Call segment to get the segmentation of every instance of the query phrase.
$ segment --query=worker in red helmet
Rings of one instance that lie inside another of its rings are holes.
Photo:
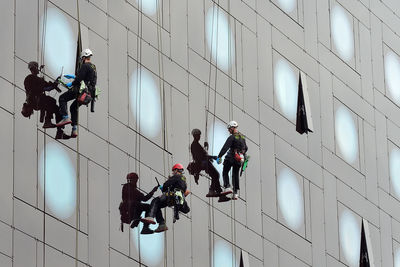
[[[190,210],[184,198],[190,193],[187,190],[186,177],[182,174],[184,173],[184,169],[183,165],[178,163],[172,167],[172,174],[164,184],[160,188],[163,194],[152,201],[150,211],[148,216],[141,220],[145,223],[155,224],[154,218],[158,213],[159,215],[161,209],[167,207],[174,207],[174,224],[179,218],[179,211],[187,214]],[[168,227],[166,226],[164,218],[159,218],[157,217],[157,221],[159,224],[158,228],[153,231],[156,232],[162,232],[168,230]]]
[[[156,186],[146,195],[139,191],[137,187],[137,182],[139,178],[136,173],[132,172],[127,175],[127,183],[123,185],[122,192],[122,201],[119,208],[120,210],[122,227],[124,223],[131,224],[131,228],[138,226],[142,212],[146,212],[146,216],[150,210],[150,204],[144,203],[150,199],[157,190],[159,186]],[[141,234],[152,234],[153,232],[149,227],[149,223],[145,223],[142,229]],[[157,219],[160,219],[161,211],[157,214]],[[120,228],[123,230],[123,227]]]

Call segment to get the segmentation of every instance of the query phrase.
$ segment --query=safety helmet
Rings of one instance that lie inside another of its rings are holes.
[[[34,69],[38,69],[39,67],[38,62],[34,61],[32,61],[28,63],[28,69],[30,70]]]
[[[134,182],[138,182],[137,181],[139,178],[137,174],[133,172],[131,173],[129,173],[126,178],[128,181],[131,180]]]
[[[238,123],[235,121],[230,121],[227,126],[228,129],[233,128],[234,128],[238,127]]]
[[[193,129],[191,133],[193,136],[197,135],[201,135],[201,131],[199,129],[195,128],[196,129]]]
[[[88,48],[86,49],[84,49],[81,54],[81,58],[86,57],[86,58],[91,56],[93,55],[92,51]]]
[[[176,163],[178,164],[176,164],[172,167],[172,171],[177,170],[178,170],[182,172],[183,172],[184,168],[182,164]]]

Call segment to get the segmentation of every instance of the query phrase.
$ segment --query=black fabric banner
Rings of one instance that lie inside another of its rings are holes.
[[[79,70],[81,66],[81,56],[82,46],[81,33],[80,26],[79,24],[78,31],[78,36],[77,45],[76,58],[75,71],[75,75],[77,75]]]
[[[370,263],[369,259],[368,250],[365,233],[363,220],[362,222],[361,235],[360,255],[359,266],[362,267],[370,267]]]
[[[303,91],[303,87],[301,77],[301,75],[299,75],[298,94],[297,108],[296,127],[296,131],[300,133],[300,134],[307,133],[309,132],[308,126],[306,112],[304,97]]]

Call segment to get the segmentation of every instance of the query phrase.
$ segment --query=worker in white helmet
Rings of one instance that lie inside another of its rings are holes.
[[[56,126],[63,126],[67,124],[72,124],[72,131],[71,136],[72,138],[77,137],[78,109],[81,104],[86,104],[79,101],[80,97],[78,98],[80,95],[81,82],[83,81],[90,92],[94,92],[97,80],[97,74],[95,65],[91,63],[91,57],[94,55],[90,49],[84,49],[81,54],[82,65],[78,71],[77,76],[73,75],[64,75],[65,78],[70,79],[75,79],[65,85],[70,89],[59,97],[59,101],[60,109],[60,113],[63,119]],[[71,121],[68,116],[67,106],[67,102],[75,99],[75,101],[71,104],[70,108],[71,116]]]
[[[223,165],[224,165],[223,169],[224,191],[226,193],[232,193],[232,189],[229,182],[229,172],[232,168],[232,174],[233,194],[232,199],[234,200],[238,199],[239,181],[239,172],[248,148],[246,144],[245,137],[237,130],[238,124],[235,120],[228,123],[227,128],[231,135],[229,136],[217,157],[217,162],[219,165],[222,161],[222,157],[227,153],[225,157]]]

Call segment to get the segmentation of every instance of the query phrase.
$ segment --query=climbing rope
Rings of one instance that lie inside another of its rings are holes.
[[[139,36],[137,39],[138,56],[138,60],[136,72],[136,85],[135,96],[136,102],[135,100],[136,117],[135,119],[137,127],[136,141],[135,158],[135,169],[140,175],[140,171],[141,167],[140,165],[141,159],[141,143],[140,139],[141,125],[141,93],[142,87],[141,89],[142,59],[142,40],[143,24],[142,26],[143,20],[143,13],[139,9],[139,14],[137,22],[138,26]],[[141,246],[139,245],[138,247],[139,261],[141,261]],[[138,244],[140,244],[140,235],[137,229],[138,233],[137,237],[138,239]],[[138,9],[142,8],[142,0],[140,0]],[[127,91],[130,92],[130,90]],[[129,82],[128,85],[129,87]]]
[[[76,190],[77,194],[76,201],[76,217],[75,215],[76,221],[75,237],[76,241],[75,252],[76,256],[75,261],[75,266],[78,267],[78,263],[79,245],[79,232],[78,227],[79,229],[80,209],[80,163],[79,140],[80,135],[79,130],[79,104],[78,102],[76,106],[77,110],[77,119],[78,135],[76,140],[77,144],[77,168],[76,173],[77,171]],[[78,51],[80,46],[82,48],[81,36],[80,17],[79,2],[78,0],[76,1],[77,7],[77,13],[78,29],[77,52],[76,54],[78,59],[75,64],[77,64],[80,59],[79,55],[80,51]],[[79,71],[78,66],[75,66],[75,70]]]
[[[209,60],[210,64],[209,74],[207,87],[208,87],[207,101],[206,116],[205,140],[208,140],[208,116],[210,111],[211,85],[212,62],[212,58],[214,45],[214,30],[215,16],[215,12],[217,12],[216,31],[216,45],[215,50],[216,48],[215,65],[215,80],[214,87],[215,91],[214,96],[213,121],[213,125],[212,140],[213,148],[215,145],[215,121],[216,101],[217,89],[216,91],[217,85],[217,80],[218,48],[218,37],[219,29],[218,31],[219,17],[219,0],[217,4],[213,3],[211,29],[211,41],[210,56]],[[209,231],[208,230],[209,236],[209,250],[213,247],[213,243],[212,232],[214,232],[214,209],[213,200],[208,199],[209,205],[209,221],[208,225]],[[213,264],[213,258],[210,258],[210,266],[214,265]],[[212,255],[212,251],[208,252]],[[214,148],[212,153],[215,153]],[[210,180],[209,185],[210,187]]]
[[[43,137],[43,165],[44,163],[43,170],[44,170],[42,176],[43,174],[43,210],[44,208],[43,217],[43,259],[47,258],[46,257],[45,251],[46,252],[45,246],[46,240],[46,160],[47,162],[46,153],[46,134],[44,134]],[[41,50],[42,48],[41,54],[41,58],[40,62],[43,64],[44,62],[45,46],[46,26],[47,22],[47,18],[48,0],[44,0],[43,19],[42,37]],[[45,267],[45,262],[44,260],[43,265]]]

